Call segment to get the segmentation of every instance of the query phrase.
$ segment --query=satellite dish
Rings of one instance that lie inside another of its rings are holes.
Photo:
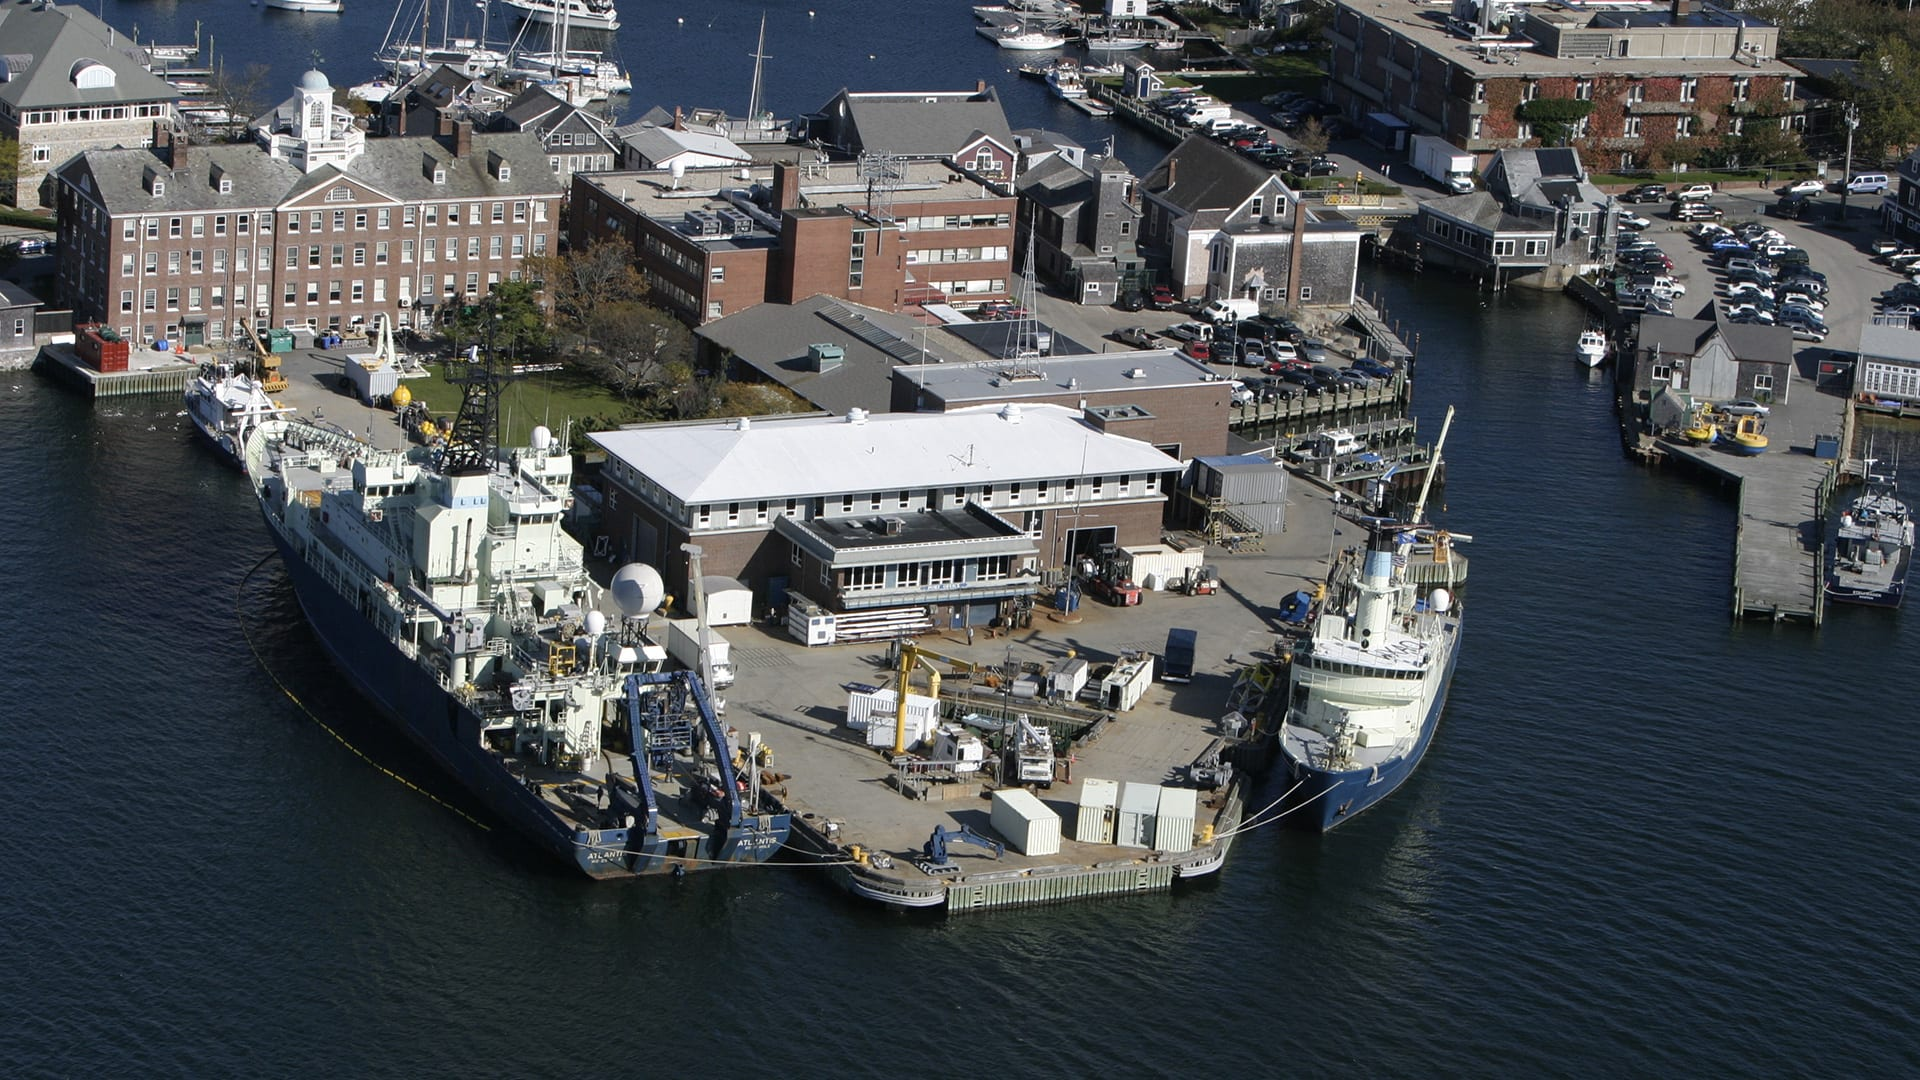
[[[543,425],[533,427],[531,434],[531,444],[534,450],[544,452],[552,446],[553,440],[553,435],[550,429]]]
[[[1446,614],[1452,607],[1452,598],[1450,592],[1443,588],[1436,588],[1429,595],[1429,605],[1435,613]]]
[[[664,581],[656,569],[647,564],[633,563],[620,568],[611,579],[610,592],[623,614],[630,616],[643,616],[658,608],[665,597]]]
[[[597,637],[605,631],[606,623],[606,617],[603,612],[596,610],[589,610],[584,617],[584,624],[586,632],[589,636]]]

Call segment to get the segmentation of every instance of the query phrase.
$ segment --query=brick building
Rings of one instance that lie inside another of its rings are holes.
[[[81,6],[10,3],[0,6],[0,108],[0,137],[16,138],[20,155],[15,183],[0,188],[0,201],[26,208],[53,207],[52,185],[44,183],[54,168],[81,151],[96,148],[145,145],[156,121],[172,123],[178,90],[145,69],[139,49]]]
[[[256,122],[254,143],[191,147],[160,128],[151,149],[88,150],[59,169],[57,300],[81,319],[96,319],[132,338],[219,339],[246,318],[257,326],[350,330],[381,313],[404,325],[450,301],[482,294],[495,283],[519,278],[522,258],[553,247],[562,191],[536,138],[524,133],[474,134],[470,125],[445,119],[437,136],[368,140],[346,111],[335,106],[326,76],[312,70],[289,101]]]
[[[1804,102],[1796,100],[1797,70],[1776,58],[1778,28],[1751,15],[1708,4],[1677,0],[1665,11],[1642,4],[1537,4],[1519,8],[1508,26],[1491,23],[1492,5],[1456,0],[1453,18],[1414,0],[1388,0],[1375,7],[1339,6],[1328,32],[1333,48],[1330,62],[1332,99],[1355,121],[1380,112],[1474,153],[1566,140],[1598,167],[1611,169],[1660,165],[1742,133],[1749,124],[1771,123],[1796,132],[1804,121]]]
[[[691,541],[702,546],[704,572],[738,578],[759,593],[783,583],[835,612],[937,605],[962,610],[969,623],[990,617],[1004,598],[1038,589],[1041,568],[1062,566],[1106,543],[1134,545],[1158,540],[1164,503],[1163,476],[1179,464],[1144,442],[1100,430],[1072,409],[1049,405],[984,406],[945,414],[906,413],[760,418],[642,426],[590,435],[609,455],[603,476],[606,528],[620,557],[659,567],[671,593],[683,596],[688,573],[679,545]]]
[[[946,412],[991,404],[1053,404],[1080,411],[1094,428],[1149,443],[1176,461],[1227,452],[1230,384],[1208,366],[1173,349],[1044,356],[1032,360],[901,366],[892,371],[892,410]]]
[[[570,239],[575,249],[605,238],[628,244],[658,303],[694,326],[765,301],[790,304],[820,293],[891,312],[930,301],[973,303],[1009,297],[1015,198],[942,162],[903,162],[882,185],[860,163],[811,161],[752,167],[575,175]]]

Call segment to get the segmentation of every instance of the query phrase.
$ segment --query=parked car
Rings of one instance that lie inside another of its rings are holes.
[[[1645,183],[1636,186],[1620,196],[1621,201],[1631,203],[1654,203],[1666,201],[1669,193],[1666,185],[1658,183]]]
[[[1718,407],[1719,411],[1728,415],[1741,416],[1751,415],[1764,416],[1769,414],[1769,408],[1755,400],[1747,398],[1742,398],[1722,403]]]
[[[1695,201],[1676,202],[1670,216],[1677,221],[1721,220],[1725,216],[1724,211],[1718,207]]]
[[[1119,310],[1131,313],[1143,310],[1146,305],[1146,299],[1138,290],[1129,290],[1120,294],[1114,305]]]
[[[1794,181],[1777,190],[1781,196],[1816,196],[1826,191],[1826,186],[1823,181],[1811,178]]]
[[[1321,396],[1324,390],[1320,382],[1308,371],[1302,368],[1292,367],[1278,373],[1278,377],[1287,383],[1297,386],[1300,391],[1310,396]]]
[[[1715,240],[1734,235],[1732,230],[1723,225],[1708,221],[1702,221],[1691,225],[1687,231],[1697,241],[1704,243],[1709,243]]]
[[[1284,340],[1276,340],[1268,344],[1267,354],[1273,361],[1289,365],[1297,364],[1302,361],[1298,350],[1292,342]]]
[[[1704,201],[1712,198],[1715,192],[1712,184],[1690,184],[1673,192],[1670,198],[1679,202],[1687,202]]]
[[[1329,354],[1324,342],[1315,339],[1307,338],[1297,342],[1301,357],[1305,362],[1313,364],[1325,364],[1329,358]]]
[[[1854,195],[1871,194],[1884,194],[1890,185],[1889,174],[1875,172],[1858,174],[1848,179],[1844,187],[1847,192]]]
[[[1808,292],[1782,287],[1776,290],[1775,299],[1784,308],[1790,305],[1796,305],[1817,314],[1823,314],[1827,308],[1824,301]]]
[[[1616,221],[1622,229],[1637,230],[1648,228],[1652,223],[1651,219],[1634,213],[1622,213]]]
[[[1115,338],[1121,343],[1141,348],[1150,348],[1154,347],[1156,340],[1155,334],[1143,327],[1137,326],[1131,326],[1122,329],[1115,334]]]
[[[1194,340],[1185,343],[1179,351],[1197,361],[1208,362],[1213,360],[1212,343],[1205,340]]]
[[[1880,239],[1872,242],[1869,247],[1871,255],[1877,259],[1883,259],[1888,256],[1905,251],[1912,251],[1913,249],[1894,240],[1888,239]]]
[[[1755,322],[1770,325],[1776,321],[1772,312],[1763,308],[1756,302],[1749,301],[1730,305],[1725,309],[1729,321],[1742,322]]]
[[[1910,320],[1916,317],[1920,317],[1920,303],[1901,303],[1887,306],[1880,311],[1880,316],[1894,318],[1906,318]]]
[[[1361,358],[1355,360],[1349,367],[1379,379],[1390,380],[1395,376],[1396,372],[1392,366],[1366,358]]]
[[[1739,281],[1730,283],[1726,290],[1726,296],[1731,299],[1748,299],[1763,296],[1770,300],[1774,297],[1773,291],[1770,287],[1754,282]]]
[[[1772,208],[1772,212],[1777,216],[1791,220],[1802,220],[1811,208],[1811,203],[1805,195],[1792,195],[1780,199]]]
[[[13,243],[6,245],[6,250],[23,257],[44,254],[50,250],[50,242],[46,238],[29,236],[24,237]]]

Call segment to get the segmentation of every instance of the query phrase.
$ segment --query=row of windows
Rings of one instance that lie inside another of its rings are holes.
[[[213,236],[227,236],[229,215],[129,219],[122,219],[122,238],[129,241],[136,239],[137,231],[143,228],[148,239],[158,239],[163,223],[170,238],[181,238],[184,228],[191,237],[205,237],[210,222]],[[378,230],[392,228],[393,208],[380,208],[371,212],[360,210],[311,211],[305,217],[308,232],[337,231],[347,231],[349,220],[354,231],[367,229],[370,219]],[[510,204],[494,201],[484,209],[476,203],[467,223],[474,224],[486,223],[505,224],[510,212],[513,223],[526,223],[529,218],[529,202],[517,201]],[[407,206],[400,208],[401,225],[405,227],[438,225],[441,221],[439,204],[428,204],[423,207]],[[232,215],[236,235],[248,235],[254,222],[252,213]],[[285,230],[290,233],[302,232],[302,213],[295,211],[286,213]],[[461,225],[460,204],[446,204],[445,223],[449,226]],[[260,212],[258,224],[262,233],[272,232],[273,212]],[[532,221],[547,221],[546,203],[532,202]]]
[[[1863,389],[1870,393],[1910,398],[1920,398],[1920,368],[1890,365],[1868,362],[1862,367],[1862,379]]]
[[[349,251],[345,245],[310,245],[305,248],[305,265],[312,268],[369,265],[388,265],[391,243],[382,240],[371,247],[359,243]],[[527,251],[525,235],[514,234],[506,238],[498,235],[485,238],[484,256],[481,236],[466,237],[465,257],[469,260],[523,257]],[[203,273],[207,268],[206,252],[201,249],[165,252],[167,275]],[[443,249],[446,261],[461,260],[460,238],[448,237],[443,247],[429,240],[421,249],[421,262],[435,262]],[[252,247],[232,248],[232,264],[235,272],[248,273]],[[211,272],[226,273],[229,265],[229,249],[217,248],[211,250]],[[161,252],[147,252],[144,256],[144,273],[151,276],[161,273]],[[298,246],[286,246],[284,266],[294,270],[302,265],[302,248]],[[123,252],[120,265],[121,277],[136,276],[135,255]],[[415,262],[415,240],[405,240],[400,243],[400,263]],[[268,264],[268,248],[258,249],[258,265],[264,269]],[[543,253],[545,235],[535,235],[534,253]]]
[[[1009,259],[1009,248],[1005,246],[987,246],[971,248],[911,249],[905,254],[907,264],[995,261],[1003,261]]]
[[[165,310],[181,310],[184,298],[186,311],[249,307],[249,288],[245,285],[234,285],[230,304],[225,285],[199,287],[176,287],[143,290],[139,298],[142,311],[156,311],[164,298]],[[326,303],[387,302],[389,279],[377,278],[369,281],[334,279],[324,282]],[[316,280],[303,283],[287,282],[282,285],[281,302],[286,305],[322,303],[323,282]],[[423,297],[442,292],[455,295],[463,291],[461,276],[451,272],[443,277],[430,273],[419,275],[419,294]],[[415,279],[411,275],[395,279],[400,299],[411,299]],[[124,314],[135,311],[135,290],[120,290],[119,311]],[[482,284],[480,271],[464,275],[464,293],[477,295]],[[489,288],[500,283],[501,274],[496,271],[485,274],[485,284]],[[261,286],[254,295],[264,305],[270,296],[268,286]],[[506,279],[520,281],[522,271],[512,270]]]
[[[1159,493],[1159,476],[1130,474],[972,486],[892,491],[755,502],[697,505],[690,512],[695,528],[725,528],[768,525],[781,516],[798,518],[846,517],[866,513],[913,513],[925,508],[958,509],[972,502],[988,508],[1073,504],[1084,497],[1092,499],[1141,497]],[[638,473],[622,464],[614,473],[656,504],[665,504],[664,493]],[[1027,532],[1039,529],[1037,516],[1026,521]]]
[[[904,231],[1002,227],[1009,226],[1011,218],[1009,213],[983,213],[979,214],[959,214],[953,215],[908,217],[903,220]]]
[[[168,116],[168,107],[163,103],[66,108],[62,109],[31,109],[20,112],[21,126],[58,124]]]

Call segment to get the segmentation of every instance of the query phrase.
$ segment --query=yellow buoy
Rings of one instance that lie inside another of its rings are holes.
[[[412,395],[409,389],[404,385],[398,385],[391,394],[391,403],[396,410],[403,409],[409,406],[412,401]]]

